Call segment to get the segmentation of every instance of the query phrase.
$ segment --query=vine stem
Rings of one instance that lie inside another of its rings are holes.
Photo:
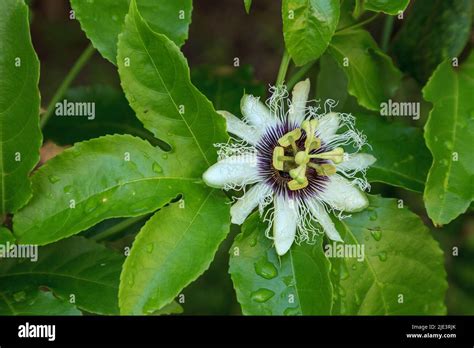
[[[128,218],[103,231],[98,233],[90,238],[91,240],[100,241],[101,241],[108,238],[109,237],[122,231],[136,223],[150,216],[152,214],[148,214],[140,216]]]
[[[285,49],[281,62],[278,73],[276,82],[276,86],[282,86],[284,82],[291,59],[286,49]]]
[[[386,52],[388,48],[389,43],[393,27],[394,21],[394,16],[387,16],[385,20],[382,34],[381,43],[381,49]]]
[[[292,90],[295,84],[301,80],[305,75],[314,65],[317,61],[317,60],[310,62],[303,66],[292,75],[288,80],[287,84],[287,88],[288,90]]]
[[[82,69],[91,57],[95,51],[95,48],[90,43],[87,48],[83,52],[76,61],[75,63],[64,79],[51,100],[45,112],[41,118],[40,123],[41,129],[45,126],[52,115],[55,108],[56,103],[61,99],[66,91]]]
[[[337,35],[342,32],[345,31],[353,29],[358,28],[367,24],[371,22],[377,18],[380,14],[381,13],[378,13],[374,15],[363,21],[357,23],[353,25],[345,27],[340,29],[335,32],[335,35]]]

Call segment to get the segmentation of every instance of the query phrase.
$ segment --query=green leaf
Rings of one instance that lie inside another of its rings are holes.
[[[395,15],[401,12],[405,11],[410,1],[411,0],[366,0],[363,7],[367,10],[378,12],[383,12],[388,14]]]
[[[42,291],[34,287],[29,287],[18,291],[4,292],[0,291],[0,315],[8,315],[31,316],[45,315],[49,316],[60,315],[81,315],[82,313],[72,304],[64,300],[58,299],[49,291]]]
[[[320,236],[314,246],[304,243],[300,245],[293,245],[289,252],[279,259],[270,239],[265,236],[267,224],[263,222],[256,212],[243,224],[242,231],[236,238],[230,252],[230,274],[244,315],[326,315],[330,314],[332,302],[332,288],[329,276],[329,262],[322,251],[322,240]]]
[[[157,212],[147,223],[136,237],[131,251],[123,267],[119,297],[120,308],[122,314],[151,314],[171,302],[180,292],[187,285],[194,280],[208,268],[219,245],[224,239],[229,231],[229,209],[220,193],[210,190],[204,186],[193,185],[186,190],[181,201],[170,205]]]
[[[254,79],[253,74],[253,68],[249,65],[244,65],[237,68],[222,67],[214,68],[210,66],[202,66],[192,69],[191,74],[191,79],[199,90],[206,95],[213,104],[216,110],[226,110],[237,116],[241,115],[240,107],[240,103],[244,93],[255,95],[264,95],[266,91],[265,86]]]
[[[283,31],[286,47],[291,57],[296,65],[300,66],[305,64],[320,57],[326,49],[334,34],[338,23],[340,12],[340,2],[337,0],[283,0],[282,7]]]
[[[209,188],[202,184],[201,175],[216,158],[214,143],[227,142],[224,119],[217,114],[206,97],[193,86],[189,78],[189,69],[186,61],[176,45],[163,35],[153,32],[141,17],[133,0],[118,45],[118,64],[122,85],[133,109],[146,128],[153,132],[155,136],[167,142],[172,148],[168,161],[173,167],[172,174],[195,179],[174,185],[174,191],[182,188],[183,202],[164,207],[148,222],[137,236],[123,269],[119,299],[121,312],[127,314],[152,313],[171,302],[187,284],[194,280],[208,268],[220,243],[229,231],[229,207],[222,193]],[[130,67],[126,63],[126,58],[130,58]]]
[[[39,126],[39,116],[40,100],[38,88],[39,72],[39,63],[31,42],[28,17],[28,9],[24,2],[19,0],[5,0],[0,2],[0,97],[0,215],[15,212],[25,204],[31,196],[31,184],[28,178],[30,172],[39,160],[39,149],[42,141]]]
[[[444,300],[447,284],[442,251],[418,216],[403,208],[399,208],[397,201],[376,196],[369,196],[370,205],[366,210],[336,223],[345,243],[340,245],[364,247],[365,258],[360,263],[357,258],[331,258],[339,267],[334,269],[338,276],[339,284],[335,283],[335,292],[341,305],[339,314],[352,315],[439,315],[446,314]]]
[[[216,150],[213,144],[227,141],[224,119],[214,109],[209,101],[191,82],[189,76],[189,70],[186,60],[176,45],[163,35],[153,32],[143,19],[132,0],[129,14],[126,18],[124,30],[119,36],[118,67],[123,88],[130,104],[145,127],[149,130],[158,138],[169,144],[173,150],[173,162],[180,162],[177,168],[182,175],[192,175],[199,177],[216,158]],[[130,59],[130,66],[127,65],[127,59]]]
[[[177,164],[168,160],[168,154],[145,141],[128,135],[113,135],[99,138],[77,144],[50,160],[33,175],[33,197],[29,204],[14,216],[14,234],[21,243],[32,243],[42,245],[70,236],[86,229],[105,219],[116,217],[139,216],[156,210],[178,195],[181,182],[194,182],[197,178],[185,177],[174,174]]]
[[[0,227],[0,245],[5,245],[7,242],[13,244],[15,241],[15,239],[13,235],[10,230],[5,227],[1,226]]]
[[[165,315],[178,314],[182,314],[184,310],[182,306],[177,302],[176,301],[172,301],[171,303],[165,306],[161,309],[153,313],[153,315]]]
[[[380,110],[380,104],[387,101],[396,91],[400,83],[402,75],[400,71],[394,66],[389,56],[385,55],[379,48],[371,36],[367,31],[360,29],[344,30],[335,35],[332,40],[328,50],[346,74],[349,83],[348,88],[349,93],[357,98],[359,104],[364,107],[370,110]]]
[[[71,4],[76,16],[87,36],[91,40],[93,44],[105,58],[115,64],[117,52],[117,37],[121,31],[124,23],[124,19],[129,9],[130,0],[100,0],[95,1],[71,0]],[[138,7],[143,14],[145,19],[154,31],[166,35],[178,45],[180,46],[184,43],[188,36],[188,28],[191,22],[192,0],[138,0]]]
[[[68,90],[64,97],[69,102],[87,102],[94,103],[95,107],[95,118],[90,120],[86,117],[63,117],[53,116],[48,122],[44,130],[44,138],[52,140],[58,144],[63,145],[69,145],[78,142],[95,138],[109,134],[118,134],[125,133],[141,137],[147,140],[155,146],[158,140],[149,132],[142,125],[137,119],[127,100],[122,92],[106,85],[96,85],[85,87],[76,87]]]
[[[74,237],[37,249],[37,262],[24,259],[5,259],[0,261],[0,293],[10,293],[18,298],[30,298],[17,293],[30,287],[37,289],[41,287],[46,287],[52,290],[54,294],[60,298],[69,302],[73,294],[76,306],[88,312],[109,315],[118,314],[118,307],[117,300],[119,276],[124,257],[109,250],[102,246],[84,238]],[[51,301],[51,296],[41,296],[36,294],[40,302]],[[42,309],[29,308],[39,313],[46,314]],[[27,306],[23,306],[24,310],[29,310]],[[26,245],[29,249],[34,246]],[[7,302],[11,300],[3,300]],[[0,309],[2,305],[0,301]]]
[[[424,84],[439,64],[446,59],[456,57],[461,53],[469,38],[472,20],[471,15],[473,7],[471,0],[433,0],[431,1],[415,1],[409,15],[394,41],[393,51],[401,69],[405,72],[409,73],[419,81]]]
[[[357,114],[356,126],[360,130],[367,136],[367,141],[371,148],[364,148],[363,152],[372,154],[378,160],[367,170],[367,179],[372,182],[381,182],[418,192],[423,192],[424,185],[431,161],[431,156],[424,142],[422,130],[418,128],[409,126],[404,122],[387,122],[379,116],[375,115],[367,115]]]
[[[252,4],[252,0],[244,0],[244,4],[246,13],[248,14],[250,13],[250,9]]]
[[[429,118],[425,126],[425,137],[426,143],[433,156],[433,162],[427,178],[424,194],[425,205],[429,216],[435,224],[440,225],[448,223],[467,210],[474,197],[474,155],[472,149],[474,134],[474,107],[472,101],[472,92],[474,88],[474,52],[469,57],[460,68],[453,68],[449,59],[441,64],[434,73],[423,90],[423,94],[426,100],[433,103],[433,108],[430,113]]]

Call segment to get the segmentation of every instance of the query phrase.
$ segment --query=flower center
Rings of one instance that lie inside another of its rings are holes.
[[[276,146],[273,151],[272,162],[274,168],[280,171],[287,172],[293,180],[287,182],[288,188],[293,191],[299,190],[308,186],[307,170],[310,168],[314,169],[318,175],[325,176],[336,174],[336,167],[333,165],[343,162],[344,150],[339,147],[327,152],[319,153],[312,153],[321,147],[321,140],[315,136],[318,123],[317,119],[308,119],[302,122],[301,128],[306,132],[306,138],[304,144],[301,149],[297,145],[297,141],[302,137],[302,132],[299,127],[285,134],[277,140],[280,146]],[[331,160],[334,164],[326,163],[318,164],[311,162],[311,159],[320,159]]]

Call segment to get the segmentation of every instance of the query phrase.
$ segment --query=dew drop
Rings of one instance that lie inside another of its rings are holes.
[[[347,279],[349,276],[349,274],[346,263],[344,262],[342,262],[341,272],[340,275],[340,279],[343,280]]]
[[[341,286],[339,286],[338,289],[338,293],[341,298],[345,297],[346,295],[346,290]]]
[[[54,175],[50,175],[48,178],[48,179],[50,182],[50,183],[54,184],[60,181],[60,178],[59,177]]]
[[[284,283],[284,284],[289,287],[289,286],[293,286],[294,284],[294,280],[292,276],[286,276],[282,279]]]
[[[63,188],[64,193],[69,194],[70,194],[73,188],[73,186],[72,185],[68,185]]]
[[[373,221],[377,220],[378,216],[377,212],[375,210],[371,212],[369,219],[372,221]]]
[[[84,210],[86,213],[90,213],[97,208],[97,204],[96,200],[92,199],[86,203]]]
[[[26,298],[26,293],[23,291],[19,291],[21,292],[17,292],[13,294],[13,298],[16,302],[20,302],[25,300]]]
[[[299,315],[300,313],[299,309],[296,307],[288,307],[290,308],[286,308],[283,313],[286,316],[292,316]]]
[[[253,237],[255,238],[251,238],[249,241],[249,245],[252,247],[256,246],[257,242],[257,237]]]
[[[148,253],[152,253],[154,249],[154,243],[149,243],[146,247],[147,254]]]
[[[354,263],[351,267],[351,268],[353,271],[357,270],[357,265]]]
[[[161,157],[163,158],[161,159],[167,159],[168,157],[168,155],[167,154],[163,154]]]
[[[261,303],[263,303],[267,301],[272,298],[275,294],[274,292],[268,289],[262,288],[255,291],[251,294],[251,299],[256,302]]]
[[[278,272],[275,266],[265,258],[263,258],[254,264],[255,270],[256,273],[260,276],[266,279],[272,279],[276,277],[278,273]]]
[[[379,230],[372,230],[371,232],[371,236],[372,236],[374,240],[379,241],[380,241],[382,236],[382,232]]]
[[[379,260],[383,262],[385,262],[387,259],[387,253],[385,252],[380,252],[378,255]]]
[[[156,162],[154,162],[152,166],[153,171],[158,174],[163,172],[163,170],[161,166]]]

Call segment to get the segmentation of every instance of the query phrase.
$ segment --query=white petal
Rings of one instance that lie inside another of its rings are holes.
[[[248,191],[234,204],[232,206],[230,210],[231,218],[231,223],[241,225],[245,220],[248,216],[259,203],[272,192],[270,187],[263,183],[259,183],[254,186]]]
[[[207,185],[214,187],[221,188],[227,185],[246,185],[260,181],[258,170],[256,154],[250,154],[246,155],[232,156],[218,162],[210,167],[203,175],[203,179]]]
[[[368,206],[368,200],[365,194],[357,187],[351,184],[348,180],[337,174],[329,176],[330,179],[324,190],[320,195],[321,199],[328,203],[337,210],[352,212],[360,211],[364,209]]]
[[[336,165],[337,169],[344,170],[342,171],[349,170],[353,170],[358,171],[366,169],[370,166],[376,161],[375,157],[369,154],[361,153],[356,154],[348,154],[348,157],[340,164]]]
[[[323,228],[326,234],[331,240],[338,241],[342,242],[342,240],[339,233],[336,229],[334,224],[325,209],[317,200],[313,199],[306,202],[310,210],[313,215]]]
[[[306,80],[298,82],[293,89],[292,94],[292,106],[289,111],[289,118],[290,122],[294,122],[299,125],[303,122],[305,114],[305,108],[309,93],[310,89],[310,82],[308,78]]]
[[[274,209],[273,234],[275,246],[278,255],[284,255],[290,248],[295,238],[296,232],[298,215],[297,202],[280,196],[275,196],[274,201]]]
[[[274,124],[275,122],[274,118],[272,117],[269,109],[257,98],[251,95],[243,95],[241,102],[241,110],[244,117],[254,126],[259,129],[264,129]]]
[[[329,143],[333,137],[337,132],[339,128],[340,119],[337,113],[331,112],[327,114],[320,118],[318,125],[317,132],[319,136],[324,143]]]
[[[226,111],[218,111],[226,120],[227,131],[232,134],[236,135],[250,144],[255,145],[260,137],[260,131],[248,125],[232,114]]]

